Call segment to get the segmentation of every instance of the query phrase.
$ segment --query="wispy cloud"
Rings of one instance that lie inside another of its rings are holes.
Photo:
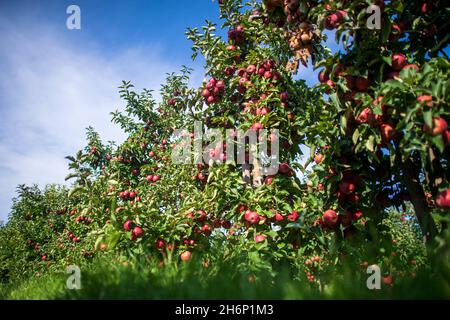
[[[90,124],[99,132],[104,140],[120,141],[124,138],[120,129],[111,123],[109,113],[123,105],[119,97],[117,88],[123,80],[130,80],[139,88],[159,89],[160,84],[164,82],[165,73],[175,71],[180,67],[164,59],[163,54],[157,45],[135,47],[119,52],[102,52],[91,38],[89,46],[78,47],[71,42],[68,34],[54,32],[50,28],[43,30],[46,26],[15,25],[0,16],[0,194],[0,220],[5,220],[10,209],[11,199],[14,195],[16,186],[21,183],[31,184],[62,183],[67,172],[67,164],[64,157],[74,153],[84,145],[85,129]]]

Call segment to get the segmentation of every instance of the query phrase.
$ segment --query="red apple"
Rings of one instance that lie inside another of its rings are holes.
[[[216,88],[220,89],[218,90],[223,90],[225,88],[225,84],[223,80],[218,80],[216,84]]]
[[[254,237],[254,241],[257,243],[264,242],[266,240],[266,236],[264,235],[255,235]]]
[[[221,224],[224,229],[230,229],[231,227],[231,222],[227,220],[223,221],[222,220]]]
[[[362,217],[363,214],[362,211],[357,211],[353,213],[352,212],[352,216],[353,220],[357,221],[358,220]]]
[[[383,279],[382,279],[384,284],[390,286],[392,286],[393,282],[393,277],[390,275],[386,275],[388,276],[383,277]]]
[[[322,217],[324,225],[328,227],[329,228],[334,229],[337,225],[338,221],[338,217],[337,213],[333,210],[332,211],[331,209],[324,212]]]
[[[280,213],[276,213],[274,219],[275,217],[275,221],[277,222],[280,222],[284,220],[284,218]]]
[[[215,102],[216,100],[217,99],[213,96],[209,96],[206,101],[208,104],[211,104]]]
[[[428,107],[432,107],[433,99],[434,98],[430,95],[419,95],[416,100],[421,103],[423,103],[427,105]]]
[[[418,71],[420,70],[420,69],[417,64],[408,64],[404,66],[403,69],[408,69],[412,68],[410,69],[414,69]]]
[[[159,238],[156,242],[156,247],[159,249],[163,249],[165,245],[165,244],[164,240],[160,239]]]
[[[324,70],[319,73],[318,78],[321,83],[326,83],[329,79],[329,75],[324,71],[326,70]]]
[[[347,87],[352,90],[353,88],[354,90],[355,84],[355,77],[349,75],[345,77],[346,81]]]
[[[197,220],[200,221],[205,221],[206,219],[207,213],[203,210],[198,210],[197,213]]]
[[[344,16],[344,12],[346,16],[346,12],[344,11],[338,11],[327,16],[325,22],[325,28],[328,30],[332,30],[338,27],[342,22]]]
[[[202,92],[202,96],[205,98],[209,98],[207,97],[211,96],[211,94],[209,90],[208,89],[204,89]]]
[[[185,251],[181,253],[180,256],[181,260],[185,262],[189,261],[191,256],[191,252],[189,251]]]
[[[289,100],[289,96],[288,92],[284,91],[285,92],[281,92],[280,95],[280,100],[283,102],[287,102]]]
[[[256,72],[256,66],[252,64],[250,65],[246,68],[246,72],[249,74],[252,74]]]
[[[269,71],[265,71],[264,75],[264,79],[265,78],[269,79],[273,77],[273,73]]]
[[[442,135],[444,143],[446,146],[450,145],[450,132],[449,130],[445,130]]]
[[[258,122],[256,123],[254,123],[251,128],[254,130],[260,130],[264,128],[263,124]]]
[[[271,185],[273,182],[273,177],[269,176],[270,177],[266,177],[265,181],[264,181],[266,185]]]
[[[139,227],[135,227],[132,232],[133,235],[137,238],[141,238],[143,235],[143,230]]]
[[[124,230],[127,231],[131,231],[131,230],[133,227],[133,221],[129,220],[125,222],[123,226]]]
[[[204,181],[206,179],[205,175],[201,172],[197,174],[197,179],[201,181]]]
[[[324,155],[319,153],[320,154],[316,154],[314,158],[314,160],[316,164],[320,164],[322,161],[324,157]]]
[[[424,131],[434,136],[441,135],[447,128],[447,124],[446,120],[441,117],[437,117],[433,119],[433,129],[430,129],[425,123],[424,127]]]
[[[298,219],[299,215],[296,211],[292,211],[291,214],[288,215],[287,218],[288,221],[294,222]]]
[[[375,116],[371,108],[369,107],[365,107],[367,108],[363,109],[356,119],[358,122],[363,124],[368,123],[373,123],[375,119]]]
[[[325,82],[330,88],[330,89],[335,87],[335,85],[333,81],[332,80],[328,80]]]
[[[255,212],[253,212],[249,210],[247,210],[244,215],[244,219],[249,222],[253,224],[255,224],[259,222],[260,218],[259,214]]]
[[[446,189],[438,194],[436,198],[436,202],[437,206],[448,209],[450,209],[450,189]]]
[[[280,173],[284,174],[288,174],[291,170],[290,166],[288,166],[290,165],[286,163],[282,163],[279,165],[279,169]]]
[[[208,224],[204,224],[201,229],[202,232],[205,233],[210,233],[212,230],[211,226]]]
[[[339,183],[339,188],[340,192],[341,192],[348,195],[354,193],[355,189],[355,185],[352,181],[348,181],[344,180]]]
[[[356,82],[355,80],[355,85],[357,90],[362,92],[366,92],[368,89],[370,83],[369,79],[362,77],[357,77]]]
[[[393,139],[395,135],[395,130],[391,125],[387,124],[382,124],[380,128],[381,132],[381,136],[383,140],[383,141],[387,142]]]
[[[392,55],[392,68],[397,71],[399,71],[404,68],[407,64],[407,59],[405,55],[397,53]]]

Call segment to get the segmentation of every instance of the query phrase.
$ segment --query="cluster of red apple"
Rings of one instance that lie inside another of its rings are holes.
[[[352,91],[343,96],[346,101],[354,100],[355,95],[359,92],[366,92],[369,87],[371,82],[369,78],[361,77],[353,77],[355,76],[345,74],[347,67],[339,63],[336,66],[334,72],[332,76],[336,78],[345,76],[347,87]],[[321,83],[326,84],[331,88],[335,87],[334,81],[330,79],[330,73],[328,70],[324,70],[319,73],[318,78]]]
[[[91,218],[83,216],[80,216],[76,218],[74,222],[76,223],[81,222],[86,222],[84,223],[89,224],[93,222],[94,220]]]
[[[195,215],[192,213],[188,213],[186,217],[192,220],[195,224],[193,229],[194,233],[202,234],[206,236],[209,236],[214,228],[218,228],[222,227],[225,229],[231,229],[231,222],[227,220],[221,220],[217,218],[213,217],[208,218],[208,214],[203,210],[199,209]],[[189,220],[188,224],[190,225],[192,224]],[[210,223],[207,222],[209,219]]]
[[[81,239],[80,238],[75,236],[72,232],[68,230],[67,233],[68,236],[72,241],[77,243],[81,241]]]
[[[41,252],[41,247],[37,242],[36,244],[30,239],[29,238],[26,242],[29,247],[33,247],[34,251],[37,253],[41,255],[41,260],[43,261],[47,260],[47,258],[46,254]]]
[[[359,220],[362,216],[364,214],[360,211],[351,212],[349,211],[343,215],[339,215],[335,210],[329,209],[324,212],[321,218],[316,220],[315,225],[318,225],[327,229],[334,230],[341,224],[345,228],[351,226],[352,222]],[[344,234],[345,236],[345,229]]]
[[[392,60],[391,67],[386,76],[386,80],[389,80],[394,79],[399,77],[401,70],[410,68],[419,71],[419,67],[415,64],[408,64],[407,59],[407,58],[404,54],[400,53],[393,53],[391,57]]]
[[[245,41],[245,30],[243,26],[241,25],[239,25],[234,28],[229,30],[228,33],[228,38],[230,42],[234,42],[236,45],[240,45],[244,43]]]
[[[294,222],[298,220],[299,216],[298,212],[296,211],[292,211],[291,213],[286,216],[284,216],[281,214],[277,212],[276,212],[274,216],[269,219],[270,222],[275,222],[279,223],[283,221],[285,221]]]
[[[204,90],[202,91],[202,95],[208,105],[216,102],[220,101],[221,97],[222,97],[225,90],[225,84],[223,80],[216,80],[215,78],[211,78],[207,83]]]
[[[197,180],[203,183],[205,183],[207,180],[207,174],[206,174],[201,171],[205,168],[205,164],[201,163],[199,163],[198,162],[197,167],[199,171],[200,172],[196,173],[193,177],[193,180]]]
[[[239,206],[239,212],[244,212],[243,216],[242,216],[245,223],[248,228],[252,225],[255,225],[259,223],[267,223],[265,222],[279,223],[285,221],[294,222],[298,220],[299,216],[298,212],[292,211],[289,215],[285,216],[277,212],[275,212],[274,216],[268,219],[265,217],[260,215],[256,212],[246,208],[245,206]]]
[[[131,231],[131,240],[135,240],[137,238],[141,238],[143,235],[143,231],[139,226],[135,226],[134,222],[130,220],[128,220],[124,223],[123,227],[125,231]]]
[[[126,159],[123,155],[119,155],[117,156],[112,158],[112,160],[115,160],[119,162],[127,164],[131,164],[133,161],[134,160],[130,157]]]
[[[274,61],[270,59],[258,65],[252,64],[248,65],[247,68],[242,68],[238,70],[237,74],[239,78],[237,90],[241,93],[245,93],[248,87],[252,86],[253,84],[251,80],[251,75],[257,75],[264,78],[270,80],[277,81],[282,77],[276,69],[275,70],[276,65]]]
[[[351,171],[346,171],[343,173],[343,177],[338,186],[338,194],[337,194],[340,201],[343,202],[347,200],[350,200],[350,202],[356,202],[353,200],[357,199],[353,196],[357,193],[355,193],[357,187],[360,183],[360,176]]]
[[[294,170],[290,167],[288,163],[281,163],[279,166],[279,172],[284,175],[291,177],[294,176]]]
[[[367,107],[362,110],[355,119],[358,124],[368,124],[374,127],[379,126],[381,138],[384,143],[391,141],[396,135],[396,129],[389,123],[389,108],[384,104],[382,104],[383,96],[378,96],[373,103],[375,107],[381,104],[382,115],[374,114],[372,107]],[[353,101],[357,106],[361,104],[361,101],[355,100],[355,97],[358,92],[368,92],[371,81],[370,77],[357,77],[347,74],[347,67],[339,63],[335,68],[333,75],[333,77],[345,77],[347,87],[351,90],[343,94],[344,101]],[[395,53],[391,55],[392,65],[386,76],[386,81],[398,77],[401,70],[411,68],[419,70],[418,66],[414,64],[408,64],[406,56],[401,53]],[[319,73],[319,81],[326,84],[331,88],[335,87],[334,81],[330,79],[329,71],[325,70]],[[436,119],[437,127],[441,128],[444,123],[440,120]],[[446,131],[441,129],[436,129],[438,130]],[[430,102],[425,99],[428,103]]]
[[[308,268],[313,269],[315,269],[319,267],[319,263],[323,260],[320,256],[313,256],[308,259],[306,259],[305,264]],[[315,278],[313,274],[307,269],[304,270],[304,271],[307,277],[308,281],[313,282],[314,282]]]
[[[154,183],[160,180],[160,176],[158,175],[148,175],[146,178],[147,181],[150,182],[154,182]]]
[[[135,191],[124,190],[126,191],[120,191],[119,196],[120,198],[125,201],[126,200],[134,200],[137,196],[137,192]]]
[[[175,106],[176,104],[176,99],[174,98],[170,98],[169,100],[168,98],[167,104],[170,106]]]
[[[183,239],[183,244],[187,246],[194,246],[195,244],[195,240],[193,239]]]
[[[41,248],[39,244],[37,242],[36,244],[30,239],[29,239],[26,241],[28,246],[33,247],[36,252],[39,252]]]
[[[210,224],[206,222],[207,218],[207,213],[203,210],[199,209],[196,214],[189,213],[187,214],[187,218],[191,219],[197,224],[195,224],[193,229],[194,233],[200,234],[204,234],[205,236],[209,236],[211,233],[213,229],[211,225]],[[190,222],[187,223],[190,224]]]
[[[331,30],[338,28],[344,21],[347,16],[347,12],[343,10],[338,10],[328,15],[325,20],[324,25],[326,29]],[[328,4],[326,9],[331,10],[331,8]]]

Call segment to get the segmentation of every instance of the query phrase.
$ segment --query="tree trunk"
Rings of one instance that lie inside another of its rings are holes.
[[[401,163],[404,176],[405,183],[413,205],[425,242],[429,242],[431,240],[436,236],[437,230],[432,216],[431,216],[427,201],[421,184],[417,177],[418,177],[418,173],[416,172],[414,163],[410,158]]]
[[[258,157],[257,151],[257,147],[256,146],[252,146],[253,158],[253,168],[252,172],[253,182],[253,187],[255,187],[255,188],[261,185],[262,183],[262,169],[260,161]]]
[[[246,163],[242,165],[242,177],[244,182],[248,184],[252,183],[251,182],[251,165]]]

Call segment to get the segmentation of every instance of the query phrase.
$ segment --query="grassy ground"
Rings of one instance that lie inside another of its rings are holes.
[[[450,299],[450,287],[448,279],[441,277],[430,278],[428,272],[419,273],[414,279],[404,279],[390,287],[383,286],[382,290],[368,290],[366,286],[366,276],[363,272],[347,271],[337,272],[328,285],[311,287],[308,283],[293,279],[293,273],[281,268],[275,277],[263,271],[250,275],[222,266],[205,268],[196,262],[180,265],[169,263],[163,267],[156,264],[149,264],[144,268],[141,264],[134,266],[100,260],[81,270],[81,290],[68,290],[66,286],[67,274],[63,273],[55,274],[48,273],[36,278],[30,278],[15,286],[0,286],[0,298],[5,299],[418,299]]]

